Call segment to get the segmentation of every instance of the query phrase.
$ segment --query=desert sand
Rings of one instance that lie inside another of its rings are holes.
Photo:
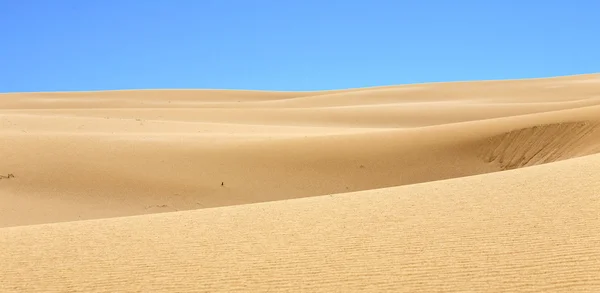
[[[311,92],[280,92],[224,90],[141,90],[0,94],[0,292],[600,292],[600,73],[552,78],[419,84]]]

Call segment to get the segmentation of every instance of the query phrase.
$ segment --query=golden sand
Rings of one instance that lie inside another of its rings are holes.
[[[0,259],[0,292],[461,292],[600,292],[600,153],[600,99],[600,74],[541,79],[424,84],[315,92],[277,92],[209,90],[169,90],[0,94]]]

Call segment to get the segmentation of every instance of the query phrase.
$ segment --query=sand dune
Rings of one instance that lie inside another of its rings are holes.
[[[268,201],[373,189],[479,174],[571,158],[600,151],[600,133],[595,125],[600,116],[599,75],[584,75],[551,79],[427,84],[318,92],[275,92],[200,90],[120,91],[73,93],[33,93],[5,94],[0,101],[2,108],[0,119],[1,151],[4,155],[1,173],[14,174],[16,178],[1,181],[0,190],[0,227],[183,210]],[[580,124],[584,126],[581,133],[574,132]]]
[[[457,179],[354,193],[182,212],[0,229],[1,291],[6,292],[174,292],[283,292],[347,292],[351,291],[394,292],[597,292],[600,288],[600,217],[600,156],[596,155],[539,166]]]
[[[208,90],[168,90],[0,94],[0,150],[3,156],[0,173],[0,255],[1,263],[0,292],[29,292],[218,291],[283,291],[502,292],[600,291],[599,209],[600,117],[600,74],[541,79],[424,84],[313,92],[279,92]]]

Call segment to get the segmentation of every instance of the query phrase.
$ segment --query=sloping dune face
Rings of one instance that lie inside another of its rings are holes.
[[[4,227],[167,212],[262,202],[383,188],[481,174],[554,162],[600,152],[600,74],[545,79],[427,84],[315,92],[284,92],[197,90],[163,90],[72,93],[34,93],[2,94],[0,101],[0,176],[0,225]]]
[[[590,146],[597,144],[596,137],[589,136],[597,131],[598,123],[594,122],[587,121],[583,122],[574,122],[547,124],[518,129],[489,138],[489,148],[484,148],[483,158],[487,161],[497,163],[503,170],[512,169],[541,164],[562,160],[579,156],[581,153],[586,151]]]
[[[0,292],[600,292],[600,154],[532,167],[435,182],[353,193],[200,210],[0,229]]]
[[[600,74],[545,79],[427,84],[317,92],[278,92],[199,90],[167,90],[72,93],[0,94],[0,292],[600,292]]]

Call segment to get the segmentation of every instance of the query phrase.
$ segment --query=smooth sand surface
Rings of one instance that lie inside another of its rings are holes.
[[[69,93],[24,93],[0,95],[0,254],[0,292],[355,292],[600,292],[600,74],[540,79],[424,84],[315,92],[278,92],[206,90],[164,90]]]

